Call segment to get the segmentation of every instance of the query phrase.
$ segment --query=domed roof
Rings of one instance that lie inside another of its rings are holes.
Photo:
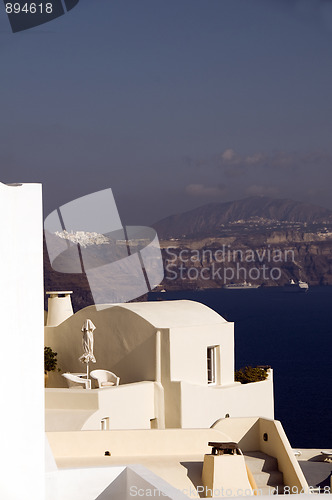
[[[195,326],[211,324],[222,324],[227,322],[223,317],[207,306],[198,302],[187,300],[176,300],[172,301],[162,301],[138,302],[98,306],[99,309],[118,307],[131,311],[144,319],[157,328],[167,328]]]

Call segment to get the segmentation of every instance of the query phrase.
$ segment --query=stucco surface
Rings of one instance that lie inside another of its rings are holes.
[[[224,318],[210,308],[198,302],[187,300],[175,300],[173,301],[159,301],[128,303],[115,305],[112,307],[122,307],[135,313],[142,317],[156,328],[169,328],[187,326],[201,325],[227,322]],[[111,307],[109,305],[98,305],[98,309]]]
[[[0,414],[2,465],[1,468],[0,497],[7,500],[20,500],[24,498],[43,500],[44,478],[44,426],[43,416],[44,402],[43,379],[43,259],[42,207],[41,184],[26,184],[15,186],[8,186],[0,183],[0,230],[3,240],[0,246],[0,264],[1,286],[0,290],[2,343],[1,370],[3,382],[1,386],[3,405]]]
[[[101,420],[107,417],[109,429],[150,429],[151,425],[150,421],[159,417],[157,401],[158,386],[153,382],[141,382],[102,389],[85,390],[85,389],[52,388],[45,391],[45,419],[46,431],[95,430],[101,430]]]

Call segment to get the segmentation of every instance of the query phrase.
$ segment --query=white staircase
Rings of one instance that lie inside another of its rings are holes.
[[[259,495],[282,494],[284,485],[283,480],[283,474],[278,469],[278,464],[277,459],[273,457],[258,451],[251,452],[244,452],[245,463],[251,471],[256,483]]]

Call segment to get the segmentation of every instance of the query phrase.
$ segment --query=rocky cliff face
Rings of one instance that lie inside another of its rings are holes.
[[[247,238],[237,236],[213,239],[209,238],[190,240],[170,240],[162,242],[165,273],[165,278],[161,286],[167,290],[178,289],[190,289],[219,287],[232,282],[237,283],[245,281],[265,286],[278,286],[283,285],[291,279],[308,281],[310,285],[323,285],[332,284],[332,234],[324,236],[309,233],[287,232],[278,231],[265,235],[261,234]]]

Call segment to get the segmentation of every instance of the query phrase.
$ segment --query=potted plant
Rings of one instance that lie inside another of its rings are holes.
[[[60,371],[59,367],[57,370],[57,352],[53,351],[51,347],[45,346],[44,347],[44,368],[45,388],[47,382],[48,376],[48,372],[53,371]]]
[[[268,376],[268,371],[270,368],[270,366],[258,366],[254,367],[250,366],[245,367],[240,369],[235,372],[235,381],[241,382],[242,384],[253,383],[251,382],[265,381]]]

